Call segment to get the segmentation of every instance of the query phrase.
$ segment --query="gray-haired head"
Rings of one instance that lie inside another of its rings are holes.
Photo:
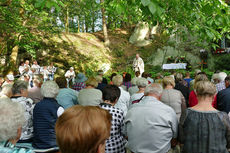
[[[9,98],[0,98],[0,113],[1,111],[0,120],[1,121],[0,128],[0,142],[10,140],[14,140],[18,138],[18,129],[22,127],[23,126],[25,122],[24,111],[25,111],[22,105],[19,103],[12,102]]]
[[[131,81],[131,83],[133,86],[137,85],[136,82],[137,84],[138,77],[134,77]]]
[[[113,84],[119,87],[119,85],[120,87],[123,82],[123,77],[121,75],[117,75],[113,77],[112,80]]]
[[[148,84],[148,80],[145,78],[138,78],[136,84],[138,87],[139,88],[145,88]]]
[[[18,94],[22,94],[23,89],[24,90],[28,90],[28,82],[22,80],[19,80],[15,81],[12,87],[12,94],[14,95]]]
[[[148,95],[153,94],[155,94],[157,96],[161,96],[162,92],[163,92],[163,88],[161,84],[157,83],[152,83],[154,84],[148,85],[145,89],[145,90],[144,94],[148,96]]]
[[[59,87],[55,81],[48,81],[44,82],[41,88],[41,93],[44,97],[49,98],[56,98],[57,94],[58,96],[59,91]]]

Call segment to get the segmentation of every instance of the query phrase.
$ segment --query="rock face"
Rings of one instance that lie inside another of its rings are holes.
[[[201,60],[199,56],[199,55],[194,54],[190,52],[182,51],[180,51],[176,49],[173,47],[169,46],[166,46],[161,49],[158,49],[155,54],[152,55],[148,61],[150,61],[147,63],[153,66],[157,66],[160,65],[161,67],[163,63],[164,65],[167,61],[166,57],[170,56],[175,57],[181,56],[185,56],[185,57],[189,62],[192,66],[193,67],[195,68],[200,65],[198,64],[202,61]]]
[[[129,40],[129,42],[139,47],[146,46],[150,44],[151,44],[151,40],[147,40],[144,38],[149,37],[150,30],[149,25],[150,24],[143,22],[141,22],[137,24],[134,31]]]

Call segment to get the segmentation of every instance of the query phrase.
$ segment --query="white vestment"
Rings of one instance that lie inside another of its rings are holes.
[[[135,72],[140,71],[140,76],[144,71],[144,63],[141,57],[140,56],[137,60],[136,57],[133,62],[133,67]]]

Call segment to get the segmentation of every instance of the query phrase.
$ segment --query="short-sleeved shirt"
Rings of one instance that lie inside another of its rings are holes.
[[[106,153],[125,153],[125,145],[127,141],[125,139],[122,133],[122,129],[124,125],[124,115],[123,111],[117,108],[116,108],[109,104],[105,103],[102,103],[100,104],[101,108],[102,108],[109,111],[109,112],[112,116],[112,123],[111,128],[110,135],[109,139],[106,140],[106,150],[105,148]]]
[[[32,119],[33,115],[33,111],[35,104],[34,104],[32,99],[24,97],[11,97],[11,99],[14,103],[15,102],[22,104],[25,110],[25,113],[24,113],[26,121],[24,125],[22,127],[22,131],[21,135],[20,140],[28,140],[32,138],[33,136],[33,117]]]
[[[169,151],[171,147],[171,139],[177,137],[178,126],[178,122],[176,114],[174,110],[170,107],[164,104],[158,100],[154,97],[150,96],[145,96],[139,103],[132,106],[129,110],[125,118],[125,127],[124,131],[128,138],[128,142],[127,146],[132,152],[149,153],[165,153]]]
[[[228,153],[227,148],[229,148],[230,146],[230,121],[228,116],[225,112],[215,111],[199,111],[188,108],[185,112],[181,117],[181,120],[179,126],[180,127],[179,134],[180,134],[179,138],[181,143],[184,144],[183,151],[181,152],[186,153]]]
[[[0,153],[35,153],[31,150],[26,148],[17,147],[8,141],[2,141],[4,142],[0,142]]]

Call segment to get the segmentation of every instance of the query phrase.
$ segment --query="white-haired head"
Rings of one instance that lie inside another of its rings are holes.
[[[163,91],[163,86],[162,88],[161,84],[157,83],[152,83],[154,84],[148,85],[145,89],[144,95],[145,94],[146,96],[153,95],[157,95],[155,96],[160,97]]]
[[[220,82],[224,81],[227,76],[228,75],[224,72],[220,72],[219,74],[218,72],[218,79]]]
[[[19,103],[12,102],[9,98],[0,98],[0,113],[1,111],[0,120],[1,121],[0,128],[0,142],[6,141],[9,140],[14,140],[18,139],[18,129],[22,127],[24,125],[25,121],[24,112],[25,110],[21,104]]]
[[[4,95],[10,98],[12,95],[12,84],[7,84],[3,86],[1,91],[1,95]]]
[[[113,84],[119,87],[119,85],[120,87],[123,82],[123,77],[121,75],[117,75],[113,77],[112,80]]]
[[[136,84],[138,87],[139,88],[145,88],[148,84],[148,80],[147,79],[142,77],[143,78],[138,78]]]
[[[41,93],[44,97],[49,98],[56,98],[57,94],[58,96],[59,91],[59,87],[55,81],[47,81],[44,83],[43,84],[41,88]]]

